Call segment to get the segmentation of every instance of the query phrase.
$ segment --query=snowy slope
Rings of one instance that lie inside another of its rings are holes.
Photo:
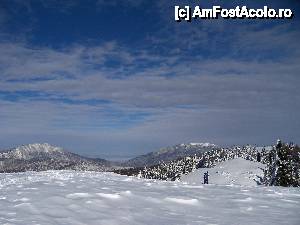
[[[186,182],[192,184],[203,184],[203,176],[206,171],[210,172],[209,173],[209,183],[216,184],[230,184],[252,186],[256,186],[260,180],[263,176],[263,170],[262,170],[265,166],[264,164],[252,161],[246,160],[242,158],[238,158],[236,159],[230,160],[223,162],[212,168],[200,168],[193,172],[188,174],[181,177],[181,181]]]
[[[166,182],[133,178],[107,173],[63,171],[48,171],[46,172],[30,172],[14,174],[0,174],[0,224],[14,224],[19,225],[30,224],[55,225],[59,224],[86,225],[117,225],[121,224],[136,225],[146,224],[153,225],[215,224],[230,225],[257,224],[261,225],[278,224],[299,225],[300,221],[299,213],[300,207],[300,189],[295,188],[267,187],[262,186],[250,187],[231,185],[190,185],[179,182]]]

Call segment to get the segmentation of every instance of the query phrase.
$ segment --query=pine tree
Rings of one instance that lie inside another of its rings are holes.
[[[267,185],[286,186],[284,187],[292,186],[296,187],[300,186],[300,150],[298,146],[286,145],[287,144],[282,145],[281,143],[276,146],[276,150],[271,151],[267,157],[268,161],[264,176],[264,183]]]

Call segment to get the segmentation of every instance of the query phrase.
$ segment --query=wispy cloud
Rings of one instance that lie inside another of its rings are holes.
[[[210,106],[219,107],[226,105],[230,107],[236,107],[258,105],[262,103],[267,106],[275,103],[268,97],[278,95],[275,99],[290,103],[289,99],[284,95],[288,94],[296,98],[298,91],[293,85],[298,79],[299,66],[296,62],[297,60],[273,62],[241,61],[229,59],[207,60],[198,61],[198,59],[185,61],[179,64],[171,65],[162,62],[169,61],[164,56],[153,58],[143,52],[142,54],[125,50],[110,43],[105,43],[104,45],[91,47],[77,46],[70,50],[34,49],[18,44],[4,44],[0,60],[3,75],[0,84],[2,91],[32,91],[45,93],[54,98],[60,97],[72,100],[105,100],[118,104],[142,107]],[[106,65],[106,60],[119,59],[121,65],[112,69]],[[151,65],[144,69],[139,68],[136,63],[142,60]],[[228,99],[235,99],[235,104],[223,103]],[[118,76],[126,69],[127,76]],[[247,97],[247,104],[240,104]],[[269,85],[265,86],[266,81]]]
[[[297,43],[300,36],[299,29],[295,29],[297,22],[266,22],[252,23],[220,21],[204,21],[194,24],[185,23],[179,24],[163,17],[160,22],[160,28],[154,34],[145,34],[140,42],[131,43],[123,42],[117,39],[106,41],[74,42],[57,47],[34,44],[27,39],[1,38],[0,43],[0,118],[0,141],[7,144],[16,143],[13,137],[18,136],[20,142],[47,140],[84,151],[85,146],[97,153],[97,147],[103,145],[114,151],[149,151],[159,146],[187,141],[210,141],[229,144],[248,141],[264,143],[272,140],[276,135],[297,140],[300,125],[297,116],[300,106],[300,91],[296,84],[300,82],[299,72],[300,48]],[[162,18],[165,10],[171,10],[169,2],[159,3]],[[127,1],[135,7],[139,7],[142,1]],[[98,5],[107,4],[99,0]],[[113,0],[112,5],[120,4]]]

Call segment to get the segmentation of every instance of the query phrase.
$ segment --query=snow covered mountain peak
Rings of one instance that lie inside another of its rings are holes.
[[[206,142],[207,143],[190,143],[187,145],[202,147],[219,147],[217,145]],[[183,145],[185,145],[184,143]]]
[[[15,151],[24,152],[43,152],[47,153],[54,152],[63,152],[63,149],[59,147],[53,146],[47,143],[35,143],[33,144],[23,145],[16,148],[15,147]]]
[[[23,159],[25,160],[37,157],[38,156],[43,156],[57,154],[64,154],[65,152],[62,148],[50,145],[51,144],[45,143],[35,143],[33,144],[23,145],[9,150],[0,152],[0,157],[2,158],[6,158]]]
[[[0,172],[12,172],[29,171],[27,170],[35,171],[64,169],[85,170],[103,171],[111,167],[110,162],[102,159],[93,159],[89,158],[70,152],[64,150],[60,147],[53,146],[47,143],[37,143],[33,144],[24,145],[4,151],[0,151]]]
[[[214,144],[208,143],[183,143],[174,146],[163,148],[156,152],[154,152],[155,155],[159,155],[169,153],[184,151],[190,151],[202,149],[211,148],[217,148],[218,146]]]
[[[64,152],[62,148],[50,145],[51,144],[45,143],[41,144],[39,143],[35,143],[33,144],[23,145],[18,147],[13,150],[15,154],[16,157],[20,159],[29,154],[36,153],[62,153]]]
[[[206,151],[209,151],[213,149],[219,148],[217,145],[208,143],[189,143],[185,144],[178,144],[174,146],[164,147],[166,148],[161,148],[159,151],[151,152],[147,154],[140,156],[137,157],[127,161],[127,165],[129,166],[138,167],[151,166],[159,164],[160,162],[164,162],[166,163],[176,159],[188,156],[192,156],[201,154]]]

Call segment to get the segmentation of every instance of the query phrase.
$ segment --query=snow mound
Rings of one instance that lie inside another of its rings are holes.
[[[181,181],[193,184],[203,184],[203,176],[205,172],[209,171],[209,183],[214,184],[229,184],[249,186],[255,186],[260,184],[263,173],[264,164],[239,158],[230,160],[223,162],[212,168],[201,168],[189,174],[181,176]]]
[[[47,171],[45,172],[32,172],[9,174],[0,174],[0,224],[18,225],[31,224],[40,224],[55,225],[59,224],[70,225],[78,224],[99,225],[120,225],[124,224],[137,225],[179,225],[188,224],[193,225],[220,224],[224,225],[241,224],[256,224],[265,225],[274,224],[279,225],[283,224],[296,225],[300,224],[299,212],[300,208],[300,188],[269,187],[261,186],[250,187],[230,185],[191,185],[180,182],[169,182],[134,178],[129,179],[123,176],[110,173],[64,171]]]

